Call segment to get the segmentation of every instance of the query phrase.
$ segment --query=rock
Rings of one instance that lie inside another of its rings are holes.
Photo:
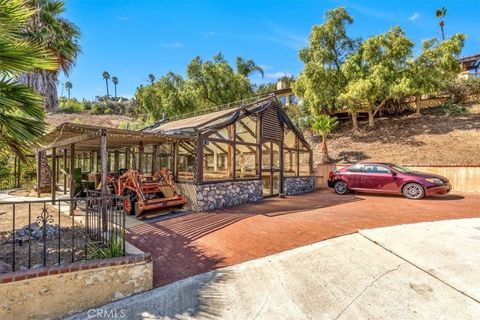
[[[7,273],[12,271],[12,266],[9,264],[5,262],[1,261],[0,262],[0,274],[5,273]]]

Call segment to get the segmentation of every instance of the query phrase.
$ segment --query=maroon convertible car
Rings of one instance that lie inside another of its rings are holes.
[[[451,186],[447,178],[433,174],[418,172],[389,163],[359,163],[354,165],[340,169],[334,172],[330,172],[328,182],[328,186],[334,189],[337,194],[346,194],[349,190],[369,192],[394,193],[401,194],[410,199],[420,199],[426,196],[443,195],[450,192]]]

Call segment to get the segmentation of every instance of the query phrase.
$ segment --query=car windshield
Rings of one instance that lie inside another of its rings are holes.
[[[407,173],[413,171],[407,168],[392,164],[391,164],[388,166],[395,170],[402,173]]]

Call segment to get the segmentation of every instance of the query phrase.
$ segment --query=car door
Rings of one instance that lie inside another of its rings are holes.
[[[363,167],[363,173],[359,184],[361,189],[372,191],[376,191],[395,192],[397,188],[396,185],[396,176],[392,173],[390,169],[386,167],[381,165],[371,164],[365,164]]]
[[[350,167],[346,168],[346,171],[342,174],[342,178],[347,184],[349,189],[355,190],[356,189],[360,188],[361,179],[363,172],[363,165],[361,164],[357,164]]]

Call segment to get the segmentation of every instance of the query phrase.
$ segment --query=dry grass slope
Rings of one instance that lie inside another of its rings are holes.
[[[412,116],[407,116],[399,118],[376,118],[375,129],[371,131],[366,129],[367,123],[361,123],[362,131],[355,135],[351,134],[350,123],[342,124],[338,130],[330,136],[329,145],[329,154],[337,163],[364,161],[383,161],[401,164],[480,164],[480,105],[475,105],[469,109],[467,114],[448,117],[442,114],[438,108],[429,109],[420,119]],[[315,163],[319,162],[321,158],[321,151],[318,137],[311,137],[314,150]]]

